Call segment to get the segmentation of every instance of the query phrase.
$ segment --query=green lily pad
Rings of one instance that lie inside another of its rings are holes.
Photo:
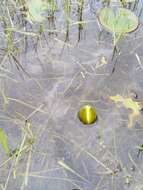
[[[139,22],[138,23],[138,18],[134,13],[129,10],[125,8],[116,8],[118,9],[108,8],[107,7],[102,9],[101,9],[99,13],[99,20],[102,25],[109,31],[116,34],[125,34],[134,31],[136,29],[137,29]]]
[[[43,15],[45,11],[47,8],[46,4],[42,1],[40,0],[30,0],[28,1],[27,2],[28,10],[27,19],[33,21],[42,22],[44,19]]]
[[[28,9],[27,18],[28,20],[34,22],[32,21],[36,22],[34,21],[39,22],[43,22],[45,20],[45,16],[44,15],[48,9],[48,3],[45,2],[41,0],[29,0],[28,2],[27,0],[27,5]]]

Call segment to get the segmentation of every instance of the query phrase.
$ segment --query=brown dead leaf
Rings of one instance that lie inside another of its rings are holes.
[[[110,99],[116,103],[114,104],[122,104],[126,109],[130,109],[131,110],[131,114],[130,112],[128,118],[129,119],[128,124],[128,128],[132,128],[133,124],[133,122],[137,120],[138,116],[140,115],[140,111],[142,108],[142,107],[139,102],[135,101],[130,98],[124,98],[123,96],[117,95],[115,96],[110,96]]]

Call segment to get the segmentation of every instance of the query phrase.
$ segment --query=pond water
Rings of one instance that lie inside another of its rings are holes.
[[[143,143],[142,112],[138,118],[133,124],[132,128],[128,129],[128,117],[131,111],[121,105],[117,105],[108,98],[118,94],[124,97],[134,98],[133,96],[137,95],[137,100],[142,104],[143,90],[143,68],[142,64],[143,58],[143,52],[142,1],[138,1],[129,6],[139,18],[139,25],[138,29],[124,37],[118,44],[118,52],[113,56],[113,50],[112,37],[111,33],[105,31],[103,27],[98,23],[97,15],[100,8],[107,5],[95,0],[86,0],[81,10],[78,9],[77,1],[72,1],[71,13],[70,17],[71,21],[69,23],[64,15],[63,4],[61,0],[57,1],[58,10],[55,12],[54,17],[49,17],[41,27],[39,23],[31,23],[23,18],[20,11],[20,4],[22,1],[10,1],[4,1],[1,5],[1,16],[7,16],[5,24],[2,19],[0,29],[1,33],[0,56],[1,60],[0,71],[1,98],[0,105],[0,126],[6,134],[9,147],[11,151],[18,149],[17,155],[9,158],[5,153],[4,149],[0,145],[0,190],[10,190],[14,189],[19,190],[71,190],[75,189],[80,190],[143,190],[143,184],[142,180],[143,174],[143,155],[139,148]],[[90,104],[96,108],[98,119],[96,123],[91,126],[86,126],[81,123],[77,116],[80,107],[86,104]],[[6,38],[5,29],[13,27],[12,38]],[[13,52],[7,53],[11,46]],[[37,36],[39,30],[42,30],[41,34]]]

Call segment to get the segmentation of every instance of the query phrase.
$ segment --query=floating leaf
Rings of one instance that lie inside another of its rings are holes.
[[[45,20],[45,16],[44,15],[46,11],[48,8],[48,3],[45,2],[41,0],[29,0],[28,2],[27,0],[27,4],[28,10],[27,19],[31,21],[42,22]]]
[[[1,127],[0,130],[0,142],[6,154],[9,156],[11,155],[9,147],[7,143],[7,137],[4,133]]]
[[[125,98],[119,95],[115,95],[117,96],[110,96],[110,99],[116,103],[116,104],[121,103],[126,109],[130,109],[133,111],[129,114],[129,118],[128,127],[131,128],[133,124],[133,121],[137,119],[136,118],[140,115],[140,111],[142,108],[142,107],[139,103],[139,102],[134,101],[130,98]]]
[[[137,28],[139,23],[138,22],[138,18],[134,13],[129,10],[125,8],[115,8],[117,9],[110,8],[104,7],[106,8],[102,8],[99,14],[99,20],[102,25],[108,30],[113,33],[118,34],[125,34],[133,31]]]

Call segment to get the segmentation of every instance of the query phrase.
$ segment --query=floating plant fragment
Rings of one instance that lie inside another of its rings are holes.
[[[8,98],[3,90],[0,91],[0,92],[2,96],[3,100],[3,108],[5,111],[7,107],[9,103],[9,102]]]
[[[109,31],[116,34],[125,34],[134,31],[136,29],[137,29],[139,22],[138,23],[138,18],[134,13],[129,10],[125,8],[115,8],[117,9],[110,8],[104,7],[106,8],[101,9],[99,15],[99,20],[102,25]]]
[[[108,61],[106,57],[104,56],[102,56],[99,60],[96,65],[96,69],[97,69],[108,64]]]
[[[2,128],[0,128],[0,142],[6,154],[9,156],[11,155],[9,147],[7,143],[7,137],[4,133]]]
[[[129,114],[128,128],[131,128],[133,124],[134,120],[136,120],[139,115],[140,115],[140,111],[142,108],[142,107],[139,102],[137,102],[133,100],[130,98],[125,98],[119,95],[115,95],[117,96],[110,96],[110,99],[115,102],[115,104],[121,103],[126,109],[130,109],[133,111],[130,113]]]

